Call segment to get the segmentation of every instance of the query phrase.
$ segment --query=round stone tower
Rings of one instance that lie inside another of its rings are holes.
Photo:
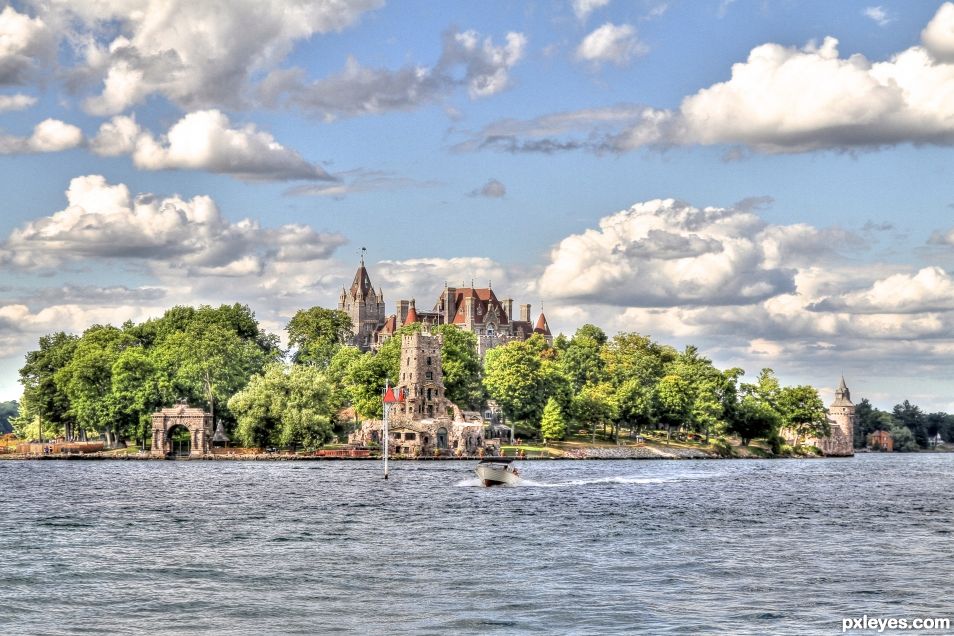
[[[423,332],[416,332],[402,336],[401,359],[397,388],[403,401],[397,409],[407,419],[413,420],[447,416],[449,405],[445,399],[441,361],[441,336]]]
[[[850,392],[842,376],[839,386],[835,389],[835,399],[829,407],[829,421],[831,432],[829,437],[822,440],[821,450],[828,456],[854,456],[853,446],[855,419],[855,407],[850,398]]]

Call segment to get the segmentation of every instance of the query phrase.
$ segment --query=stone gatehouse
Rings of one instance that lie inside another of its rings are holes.
[[[159,457],[164,457],[173,452],[171,441],[172,434],[176,429],[183,428],[190,432],[190,444],[189,455],[194,457],[209,454],[213,436],[212,423],[212,415],[199,408],[189,407],[183,403],[172,407],[166,408],[152,414],[152,456]]]

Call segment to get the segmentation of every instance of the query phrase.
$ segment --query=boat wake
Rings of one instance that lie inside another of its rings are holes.
[[[709,475],[698,474],[663,477],[612,476],[588,479],[582,479],[558,482],[540,482],[522,477],[518,483],[512,484],[512,487],[561,488],[611,484],[629,485],[653,484],[683,481],[703,478]],[[471,487],[475,486],[482,487],[481,480],[475,477],[457,482],[454,486],[461,487]]]

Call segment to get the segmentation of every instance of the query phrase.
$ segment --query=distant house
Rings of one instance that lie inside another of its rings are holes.
[[[886,452],[893,452],[893,438],[889,432],[881,430],[868,434],[867,441],[867,447],[872,450]]]

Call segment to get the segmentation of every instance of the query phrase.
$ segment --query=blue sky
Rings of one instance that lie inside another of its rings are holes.
[[[426,307],[447,281],[474,281],[545,310],[552,327],[569,333],[586,321],[609,331],[635,330],[675,345],[696,344],[720,366],[773,367],[785,382],[814,384],[828,396],[842,372],[854,392],[886,408],[903,399],[950,412],[954,323],[954,192],[950,161],[954,132],[954,4],[934,2],[663,1],[581,0],[471,3],[356,1],[352,2],[130,0],[119,3],[48,0],[4,5],[0,15],[0,180],[4,181],[0,238],[0,400],[18,397],[16,371],[40,335],[57,329],[79,332],[92,323],[142,320],[178,303],[244,302],[276,333],[299,308],[334,305],[339,287],[350,280],[360,247],[367,247],[373,283],[383,286],[387,303],[413,296]]]

